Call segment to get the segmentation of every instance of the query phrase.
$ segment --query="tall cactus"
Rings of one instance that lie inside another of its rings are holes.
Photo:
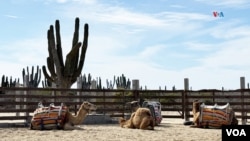
[[[96,89],[100,89],[99,90],[104,88],[102,88],[102,84],[101,77],[99,77],[95,80],[97,81],[96,85]]]
[[[111,79],[110,82],[107,78],[106,81],[107,89],[112,89],[110,90],[114,89],[115,81],[116,79],[114,75],[114,79],[112,83]]]
[[[56,20],[55,25],[55,32],[56,36],[54,36],[54,29],[52,24],[49,29],[47,34],[48,42],[48,48],[49,56],[47,59],[47,66],[50,73],[50,75],[48,74],[45,66],[42,67],[44,75],[50,82],[54,82],[57,86],[59,88],[69,88],[75,83],[77,79],[80,75],[83,67],[88,43],[88,28],[89,30],[88,24],[85,24],[84,29],[84,36],[83,43],[82,43],[78,41],[79,35],[79,23],[80,21],[78,17],[75,20],[75,30],[74,32],[71,51],[67,54],[65,63],[64,64],[61,42],[60,31],[60,27],[59,20]],[[79,55],[80,52],[80,57]]]
[[[52,87],[52,83],[45,78],[44,79],[42,82],[42,87],[45,88],[51,88]]]
[[[41,78],[41,69],[39,69],[39,66],[37,66],[36,73],[34,73],[34,66],[32,66],[31,72],[30,74],[28,66],[27,68],[27,74],[25,73],[25,69],[23,68],[22,74],[23,80],[23,84],[27,83],[27,87],[30,87],[37,88],[40,82]],[[27,77],[27,81],[26,79]]]
[[[6,87],[4,88],[9,87],[16,87],[16,84],[19,83],[19,78],[17,81],[16,79],[13,81],[11,76],[9,81],[7,76],[6,78],[4,74],[2,77],[1,83],[1,87]],[[1,91],[0,89],[0,94],[5,94],[5,91]]]
[[[78,78],[81,79],[82,85],[81,83],[82,89],[90,89],[91,85],[92,77],[90,73],[89,73],[87,77],[85,73],[82,77],[82,75]]]
[[[123,74],[119,77],[117,77],[116,81],[116,85],[117,89],[130,89],[131,87],[131,82],[128,78],[127,80],[124,74]]]
[[[6,76],[4,74],[2,77],[1,83],[1,87],[15,87],[18,82],[19,84],[19,77],[16,81],[16,79],[14,80],[13,81],[11,76],[9,81],[8,77],[4,77]]]

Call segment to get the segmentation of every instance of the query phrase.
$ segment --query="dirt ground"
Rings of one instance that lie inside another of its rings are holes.
[[[182,120],[178,119],[174,119],[166,120],[164,119],[160,125],[155,127],[155,130],[150,130],[130,129],[122,128],[117,124],[112,124],[90,125],[79,125],[83,129],[81,130],[66,131],[60,130],[42,130],[44,131],[36,130],[31,130],[28,128],[21,127],[17,128],[10,127],[0,128],[0,141],[59,141],[57,140],[64,141],[221,141],[221,129],[213,129],[193,128],[183,125]]]

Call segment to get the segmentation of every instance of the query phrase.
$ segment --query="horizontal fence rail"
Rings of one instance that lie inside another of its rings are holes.
[[[162,106],[162,114],[163,118],[180,118],[185,119],[192,118],[192,102],[197,99],[207,105],[215,105],[213,104],[224,105],[229,103],[230,105],[236,113],[236,119],[246,120],[250,118],[249,114],[250,108],[250,90],[246,89],[222,91],[218,90],[198,90],[200,91],[183,90],[114,90],[105,89],[101,90],[93,89],[89,90],[77,89],[64,89],[42,88],[6,88],[0,87],[0,120],[25,120],[26,125],[30,122],[33,112],[37,107],[39,102],[42,102],[46,107],[52,103],[55,105],[60,105],[63,103],[69,107],[70,111],[76,114],[79,107],[83,101],[88,101],[98,106],[96,113],[107,115],[111,117],[125,117],[126,114],[131,112],[131,110],[127,103],[136,100],[140,100],[159,101]]]

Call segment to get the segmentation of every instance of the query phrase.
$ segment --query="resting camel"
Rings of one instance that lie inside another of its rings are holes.
[[[64,130],[72,130],[77,129],[79,128],[73,126],[76,125],[82,124],[82,123],[86,117],[89,112],[94,111],[98,108],[93,104],[89,102],[86,101],[82,103],[77,113],[77,115],[72,115],[69,110],[66,112],[66,116],[65,123],[63,127]]]
[[[130,119],[126,120],[124,118],[120,118],[119,121],[120,126],[123,128],[127,128],[144,129],[150,129],[154,130],[155,122],[155,120],[154,120],[150,111],[148,108],[139,108],[136,110],[137,111],[132,113]],[[149,128],[150,127],[152,128]]]
[[[226,112],[224,111],[220,111],[220,108],[215,109],[211,110],[213,108],[206,108],[201,111],[200,106],[201,106],[201,102],[197,101],[199,100],[194,100],[193,103],[193,110],[192,108],[193,116],[193,125],[190,126],[193,127],[207,127],[209,126],[215,128],[219,128],[223,125],[238,125],[238,121],[235,116],[234,112],[232,109],[228,109],[228,111]],[[222,118],[221,117],[222,115],[226,117]],[[201,117],[202,114],[205,117]],[[228,114],[227,116],[227,112],[228,112]],[[227,118],[228,117],[228,119],[224,119]],[[223,109],[222,106],[221,108]],[[217,113],[217,117],[216,115]],[[218,116],[219,115],[221,116]]]
[[[193,125],[190,127],[200,127],[199,123],[200,109],[200,104],[202,103],[197,100],[194,100],[193,103],[192,114],[193,112]]]
[[[82,123],[86,117],[91,111],[94,111],[98,108],[93,104],[89,102],[85,101],[80,105],[80,107],[76,115],[72,115],[72,113],[68,110],[70,109],[66,107],[63,109],[66,109],[65,118],[60,122],[59,129],[67,130],[82,129],[73,125],[78,125],[82,124]],[[46,111],[42,110],[39,112],[37,116],[33,116],[31,123],[30,129],[40,129],[40,130],[48,128],[49,129],[54,129],[48,126],[51,124],[54,128],[55,122],[54,124],[55,120],[54,119],[45,121],[47,120],[45,119],[43,120],[44,113],[46,113]],[[55,116],[51,117],[54,118],[58,116],[58,109],[57,112],[52,113],[49,114],[53,115],[54,113]],[[48,122],[46,127],[45,122]],[[40,122],[43,121],[43,124]],[[34,111],[37,112],[38,110]],[[47,118],[46,116],[45,118]],[[56,113],[56,115],[55,114]]]
[[[140,107],[139,102],[140,101],[130,101],[132,102],[127,102],[127,105],[129,105],[132,113],[134,112]]]

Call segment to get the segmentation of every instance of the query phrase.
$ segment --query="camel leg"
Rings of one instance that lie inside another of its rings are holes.
[[[140,129],[145,129],[143,130],[147,129],[150,124],[150,122],[148,118],[143,118],[141,124],[140,125]]]
[[[194,115],[193,121],[194,125],[189,126],[191,127],[200,127],[199,122],[199,120],[200,112],[196,112]]]
[[[152,130],[154,130],[155,122],[156,121],[152,118],[150,118],[150,125]]]
[[[69,123],[65,123],[65,125],[63,127],[64,130],[74,130],[74,127]]]

